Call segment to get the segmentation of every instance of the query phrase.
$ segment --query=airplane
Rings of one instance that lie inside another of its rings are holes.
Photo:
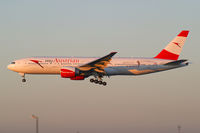
[[[26,82],[25,74],[56,74],[61,76],[61,78],[67,78],[73,80],[83,80],[91,76],[94,76],[90,80],[90,82],[97,84],[106,86],[108,82],[104,82],[102,79],[107,76],[108,77],[116,75],[140,75],[147,74],[164,71],[172,69],[186,66],[190,63],[185,59],[178,60],[180,54],[182,50],[184,44],[189,32],[188,30],[183,30],[157,55],[155,57],[149,58],[122,57],[112,57],[118,52],[112,52],[105,56],[99,58],[91,57],[52,57],[48,56],[44,57],[35,57],[25,58],[13,61],[12,63],[7,66],[8,69],[14,71],[18,73],[23,77],[22,82]]]

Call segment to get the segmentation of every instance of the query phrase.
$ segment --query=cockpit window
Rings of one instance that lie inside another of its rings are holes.
[[[15,62],[11,62],[11,64],[15,64]]]

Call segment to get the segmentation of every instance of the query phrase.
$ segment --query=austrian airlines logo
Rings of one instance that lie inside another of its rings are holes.
[[[38,60],[29,60],[37,64],[41,67],[43,68],[43,67],[39,62]]]
[[[181,48],[182,47],[178,44],[180,43],[175,42],[173,42],[174,44]]]

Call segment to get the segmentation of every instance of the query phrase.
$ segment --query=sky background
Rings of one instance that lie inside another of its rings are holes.
[[[81,133],[177,133],[177,125],[181,125],[184,133],[200,133],[200,87],[199,83],[200,65],[200,57],[199,53],[200,45],[200,1],[196,0],[84,0],[9,0],[1,0],[0,3],[0,73],[0,133],[35,133],[35,121],[31,118],[31,114],[35,114],[39,116],[40,120],[40,133],[75,133],[78,131]],[[103,56],[112,51],[118,51],[116,57],[152,57],[159,53],[181,30],[190,30],[188,38],[186,42],[180,58],[189,59],[192,64],[187,67],[172,70],[160,73],[140,76],[118,76],[105,79],[109,85],[105,87],[89,83],[88,79],[84,81],[71,81],[67,79],[61,79],[60,76],[26,75],[27,83],[22,83],[21,78],[17,73],[7,70],[7,66],[12,60],[33,56]]]

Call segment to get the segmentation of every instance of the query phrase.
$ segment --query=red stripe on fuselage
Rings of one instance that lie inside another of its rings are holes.
[[[37,64],[40,62],[37,60],[29,60]]]
[[[43,68],[43,67],[39,62],[38,60],[29,60],[37,64],[41,67]]]
[[[164,48],[156,57],[153,58],[157,58],[162,59],[177,60],[179,56],[179,55],[174,54],[165,50]]]

